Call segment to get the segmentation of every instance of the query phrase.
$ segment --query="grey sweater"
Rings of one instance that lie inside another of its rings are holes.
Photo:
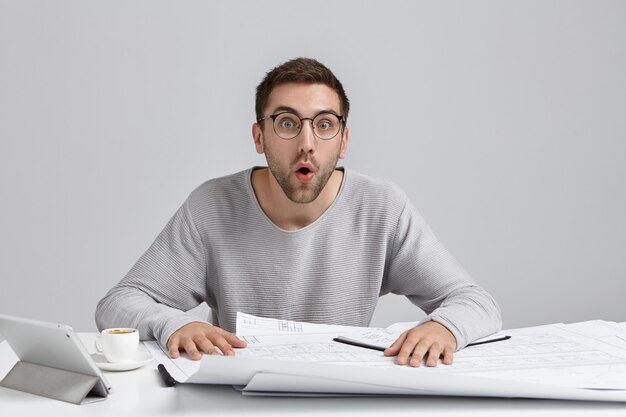
[[[365,326],[369,324],[379,297],[390,292],[403,295],[426,312],[431,320],[441,323],[455,335],[458,350],[476,339],[498,331],[501,326],[500,310],[493,298],[477,285],[437,239],[402,191],[391,183],[344,169],[343,183],[333,204],[311,225],[295,231],[285,231],[273,224],[260,208],[251,184],[250,169],[225,177],[209,180],[194,190],[147,251],[121,281],[110,290],[97,306],[96,321],[99,328],[126,326],[139,328],[142,339],[156,339],[165,346],[170,334],[184,325],[200,319],[185,312],[205,300],[214,312],[214,324],[234,333],[237,311],[260,316],[317,323]]]

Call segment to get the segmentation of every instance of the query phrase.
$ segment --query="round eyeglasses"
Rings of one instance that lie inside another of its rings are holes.
[[[260,123],[265,120],[272,119],[275,133],[281,138],[287,140],[293,139],[301,132],[303,123],[306,120],[311,122],[312,129],[315,136],[322,140],[329,140],[335,137],[339,132],[343,126],[344,121],[344,117],[330,112],[324,112],[320,113],[313,118],[302,118],[291,112],[282,112],[277,114],[265,116],[258,119],[257,122]]]

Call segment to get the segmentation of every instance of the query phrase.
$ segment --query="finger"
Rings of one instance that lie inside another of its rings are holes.
[[[384,355],[387,356],[393,356],[397,355],[400,350],[400,348],[404,342],[407,336],[407,332],[403,332],[395,342],[384,351]]]
[[[442,353],[442,351],[441,347],[437,344],[433,344],[430,348],[427,354],[426,365],[428,367],[436,367],[438,363],[438,361]]]
[[[444,349],[442,362],[446,365],[451,365],[453,361],[453,349],[450,347],[446,347],[448,348]]]
[[[405,365],[408,363],[410,355],[414,354],[414,351],[418,345],[419,339],[415,337],[408,336],[400,348],[397,359],[397,364],[401,365]]]
[[[429,344],[423,341],[421,341],[416,347],[415,345],[409,365],[413,367],[419,367],[421,364],[424,357],[428,351]]]
[[[178,343],[178,339],[173,337],[170,337],[170,339],[167,344],[168,352],[171,358],[174,359],[179,357],[180,353]]]
[[[211,341],[203,335],[199,335],[201,336],[196,336],[194,339],[195,344],[198,350],[206,354],[214,354],[215,352],[215,347]]]
[[[183,345],[184,349],[193,361],[194,360],[200,360],[202,355],[201,354],[198,350],[195,343],[192,339],[187,339],[183,341]]]
[[[219,348],[223,355],[229,356],[233,356],[234,352],[231,345],[228,342],[223,336],[218,335],[218,336],[213,337],[212,342]]]
[[[236,348],[244,348],[248,345],[247,344],[246,342],[238,338],[235,334],[228,332],[224,331],[224,337],[229,344]]]

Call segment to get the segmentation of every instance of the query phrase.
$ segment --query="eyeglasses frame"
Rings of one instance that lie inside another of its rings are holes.
[[[317,114],[312,118],[302,118],[297,114],[291,111],[283,111],[278,113],[261,117],[257,119],[257,123],[261,124],[263,121],[271,119],[272,121],[272,126],[274,131],[278,137],[284,140],[291,140],[297,137],[302,131],[302,127],[296,135],[290,138],[285,138],[279,135],[276,129],[274,123],[277,117],[283,114],[292,114],[297,117],[300,121],[302,126],[305,120],[310,121],[312,130],[315,136],[319,139],[324,141],[334,139],[345,127],[345,120],[344,116],[335,114],[334,112],[324,111]],[[336,134],[329,138],[323,138],[319,136],[316,132],[313,122],[317,117],[324,114],[329,114],[334,116],[338,119],[340,123],[340,127]]]

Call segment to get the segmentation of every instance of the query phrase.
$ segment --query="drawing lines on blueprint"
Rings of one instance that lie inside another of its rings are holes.
[[[282,320],[265,320],[257,318],[243,318],[241,321],[241,326],[246,327],[250,326],[259,329],[273,330],[277,332],[286,333],[302,333],[303,329],[301,323],[294,322]]]
[[[494,344],[470,347],[456,353],[454,364],[457,371],[461,368],[478,371],[485,370],[490,370],[502,368],[513,369],[517,368],[521,369],[551,367],[578,366],[613,363],[623,361],[623,359],[572,340],[553,334],[522,334],[513,336],[510,340]]]
[[[368,363],[393,363],[394,358],[384,357],[381,353],[360,348],[355,348],[350,346],[332,342],[324,342],[322,343],[295,343],[274,345],[256,346],[252,346],[238,351],[237,354],[242,357],[253,357],[257,358],[270,359],[324,363],[357,363],[361,364]]]

